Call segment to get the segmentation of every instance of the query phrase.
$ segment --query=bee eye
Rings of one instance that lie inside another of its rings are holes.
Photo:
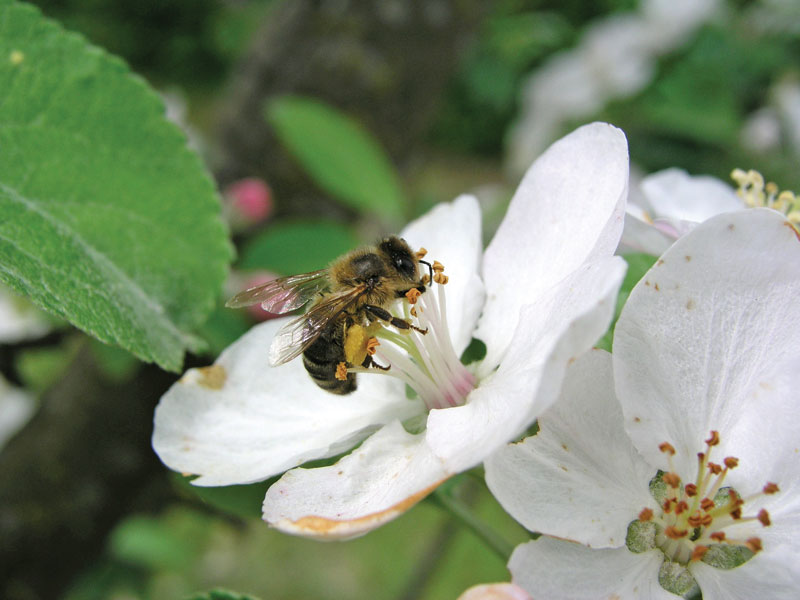
[[[408,277],[414,277],[414,264],[412,260],[408,257],[400,255],[394,256],[394,264],[397,270],[402,274]]]

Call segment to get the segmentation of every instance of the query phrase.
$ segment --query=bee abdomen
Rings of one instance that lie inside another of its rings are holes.
[[[331,339],[326,336],[321,337],[304,351],[303,356],[304,366],[312,380],[321,388],[328,392],[342,395],[352,393],[356,388],[356,375],[352,373],[347,373],[347,379],[341,380],[336,378],[336,372],[338,364],[344,361],[344,351],[337,339]]]

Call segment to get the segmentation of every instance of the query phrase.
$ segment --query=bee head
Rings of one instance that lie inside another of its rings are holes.
[[[402,277],[410,281],[416,281],[418,277],[417,271],[418,263],[414,254],[406,242],[401,238],[392,236],[383,240],[378,246],[385,256],[390,266]]]

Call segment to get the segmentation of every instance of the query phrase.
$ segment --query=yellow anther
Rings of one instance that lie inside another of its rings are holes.
[[[335,377],[337,380],[344,381],[347,379],[347,367],[345,362],[339,362],[336,369]]]
[[[432,264],[432,269],[435,273],[439,273],[444,271],[444,265],[438,261],[434,261]]]
[[[704,441],[707,445],[712,446],[718,445],[720,441],[720,437],[718,431],[712,430],[710,433],[710,438]]]
[[[405,296],[412,305],[416,303],[421,294],[421,292],[416,288],[411,288],[406,292]]]
[[[708,551],[709,550],[708,546],[699,545],[694,548],[692,552],[691,561],[697,561],[701,560]]]
[[[760,539],[756,537],[746,539],[745,545],[751,552],[756,553],[762,550],[762,544]]]
[[[425,257],[426,256],[428,251],[423,247],[421,247],[416,253],[416,258],[419,260]]]
[[[375,354],[377,350],[377,348],[380,344],[376,337],[372,337],[367,340],[366,346],[366,353],[371,356]]]
[[[770,518],[767,509],[761,509],[757,516],[758,521],[765,527],[771,524]]]
[[[443,274],[442,272],[436,272],[434,275],[434,282],[442,285],[446,284],[449,280],[448,276]]]
[[[676,451],[674,447],[670,444],[667,442],[663,442],[658,446],[659,450],[663,453],[667,453],[671,455],[675,455]]]

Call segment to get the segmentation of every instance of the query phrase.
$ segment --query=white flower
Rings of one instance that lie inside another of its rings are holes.
[[[508,159],[512,172],[522,172],[562,129],[565,122],[586,117],[598,111],[610,100],[631,96],[642,90],[653,79],[657,58],[686,42],[696,29],[719,13],[722,3],[718,0],[641,0],[637,10],[613,14],[590,24],[577,46],[552,56],[523,83],[520,119],[511,132]]]
[[[195,485],[228,485],[262,480],[290,469],[267,492],[263,509],[266,522],[284,531],[313,537],[342,538],[357,536],[402,513],[452,475],[481,463],[491,452],[522,433],[557,396],[567,363],[592,345],[608,327],[625,267],[621,258],[612,256],[621,232],[628,174],[627,144],[623,133],[605,123],[584,126],[552,146],[530,169],[511,202],[506,217],[481,257],[480,213],[476,200],[467,196],[437,207],[401,232],[412,248],[426,247],[429,259],[444,262],[450,282],[432,286],[417,303],[420,326],[429,328],[427,335],[400,336],[389,330],[382,334],[377,356],[379,364],[392,364],[387,374],[359,374],[359,389],[347,396],[330,395],[312,384],[299,359],[271,369],[267,359],[271,339],[285,319],[260,324],[222,353],[214,367],[190,370],[162,399],[156,413],[153,446],[165,464],[180,472],[198,474]],[[466,368],[457,360],[474,336],[486,344],[486,357]],[[307,461],[338,455],[360,442],[359,447],[330,467],[292,469]],[[417,394],[412,400],[406,396],[406,382]]]
[[[624,249],[648,253],[658,257],[676,240],[698,224],[715,215],[745,208],[745,204],[732,187],[714,177],[708,176],[692,176],[680,169],[670,168],[644,177],[631,197],[627,207],[626,221],[621,243]]]
[[[4,286],[0,286],[0,343],[12,344],[29,339],[33,339],[44,336],[53,329],[53,325],[42,312],[27,300],[13,293]]]
[[[580,358],[568,371],[561,398],[539,419],[540,433],[519,444],[507,446],[486,462],[488,485],[504,507],[528,529],[550,535],[517,547],[509,563],[513,581],[537,596],[567,598],[674,598],[699,586],[704,600],[768,598],[772,600],[795,598],[800,587],[800,462],[798,458],[800,390],[800,236],[790,223],[773,210],[760,208],[715,216],[675,243],[633,290],[616,326],[613,356],[596,350]]]
[[[532,600],[525,590],[513,584],[507,583],[494,583],[492,584],[482,584],[471,587],[459,596],[457,600]]]
[[[29,422],[36,410],[36,402],[33,396],[23,389],[14,386],[8,383],[4,377],[0,374],[0,451],[9,440]]]

